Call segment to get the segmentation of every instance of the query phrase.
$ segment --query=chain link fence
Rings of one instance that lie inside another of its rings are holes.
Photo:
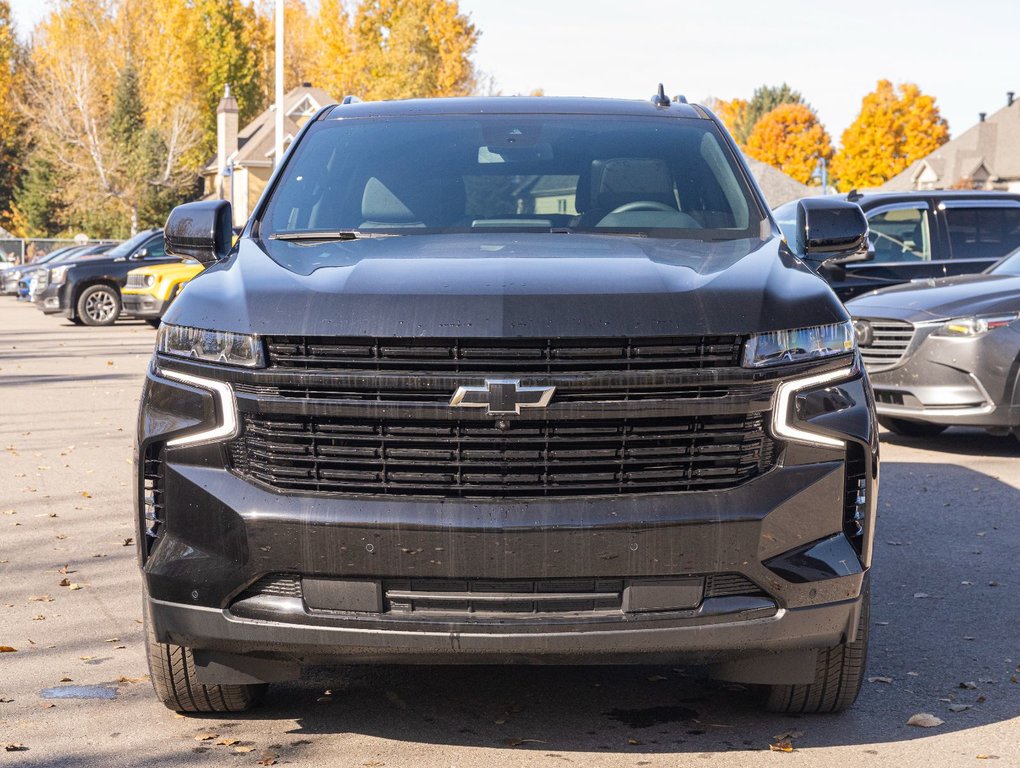
[[[0,259],[10,265],[19,265],[29,263],[57,249],[72,246],[120,242],[115,240],[92,239],[80,237],[71,239],[47,238],[33,238],[29,239],[13,238],[0,239]]]

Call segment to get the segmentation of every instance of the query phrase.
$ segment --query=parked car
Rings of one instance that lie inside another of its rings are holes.
[[[79,260],[56,266],[48,270],[46,284],[36,296],[36,305],[46,314],[64,313],[73,322],[95,326],[110,325],[118,319],[121,313],[121,292],[129,272],[141,264],[176,262],[181,259],[165,254],[162,230],[154,229],[145,231],[107,251],[102,257]]]
[[[187,259],[182,262],[152,265],[138,268],[129,272],[122,293],[122,300],[124,311],[134,317],[144,319],[157,328],[162,316],[187,283],[204,269],[204,265],[193,259]]]
[[[820,273],[829,280],[837,294],[843,301],[872,290],[913,280],[945,277],[983,272],[1020,245],[1020,194],[980,191],[940,190],[936,191],[850,195],[846,197],[861,206],[868,218],[870,230],[870,247],[866,258],[829,262]],[[791,234],[796,226],[796,201],[776,208],[775,217],[784,232]]]
[[[879,422],[894,433],[910,436],[934,436],[953,425],[984,427],[994,434],[1020,435],[1020,249],[983,274],[914,282],[865,294],[847,303],[855,324],[857,339],[873,383]]]
[[[236,711],[254,705],[268,682],[296,677],[303,662],[585,663],[662,660],[709,664],[714,677],[767,686],[767,706],[778,711],[836,711],[851,705],[859,690],[866,651],[878,443],[870,392],[845,307],[808,266],[865,251],[867,226],[859,207],[841,200],[802,201],[802,220],[814,235],[800,261],[788,250],[731,137],[707,111],[659,96],[652,103],[594,99],[499,98],[356,103],[327,107],[307,121],[234,247],[228,202],[199,202],[176,208],[166,223],[167,252],[214,264],[193,280],[165,314],[139,406],[135,495],[152,683],[164,704],[180,711]]]
[[[72,250],[76,246],[70,246],[57,249],[26,264],[5,268],[0,275],[2,282],[2,294],[7,295],[19,295],[19,284],[23,275],[30,277],[29,273],[40,268]]]
[[[89,258],[99,257],[112,248],[115,243],[102,243],[77,246],[66,250],[54,259],[46,264],[28,274],[19,285],[19,298],[25,298],[34,302],[38,296],[47,285],[49,270],[58,265]]]

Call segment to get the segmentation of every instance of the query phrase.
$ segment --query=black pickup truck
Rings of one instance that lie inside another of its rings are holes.
[[[705,663],[714,677],[764,686],[768,708],[789,712],[837,712],[855,701],[864,668],[878,472],[873,400],[847,312],[816,269],[827,260],[863,254],[868,227],[859,206],[841,200],[804,201],[799,209],[802,260],[790,251],[727,130],[705,109],[661,96],[650,103],[595,99],[501,98],[348,103],[326,107],[305,123],[235,245],[228,202],[200,202],[179,207],[166,222],[167,252],[209,263],[165,315],[141,399],[137,438],[135,497],[152,681],[162,702],[179,711],[235,711],[253,706],[270,682],[296,678],[303,663]]]
[[[47,314],[64,313],[72,322],[94,326],[110,325],[119,318],[122,310],[121,291],[126,281],[128,272],[144,264],[179,261],[179,257],[166,254],[162,229],[153,229],[144,231],[104,253],[102,257],[85,259],[56,265],[40,274],[35,300],[37,307]]]

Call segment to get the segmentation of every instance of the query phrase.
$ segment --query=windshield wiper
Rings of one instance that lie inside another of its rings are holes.
[[[399,236],[399,233],[367,232],[355,229],[347,229],[345,230],[315,230],[273,233],[269,235],[269,239],[289,241],[305,241],[316,242],[347,241],[361,239],[383,238]]]

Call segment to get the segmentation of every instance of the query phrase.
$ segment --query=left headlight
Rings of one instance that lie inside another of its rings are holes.
[[[149,274],[144,276],[143,280],[145,287],[151,287],[155,285],[156,279],[154,275]]]
[[[938,336],[961,337],[974,337],[996,329],[1008,326],[1020,318],[1020,313],[1005,313],[1007,314],[973,316],[953,319],[945,322],[933,333]]]
[[[49,270],[48,279],[50,284],[55,285],[59,285],[63,284],[66,278],[69,267],[69,265],[52,268]]]
[[[831,324],[751,335],[746,345],[743,357],[743,366],[753,368],[793,363],[851,353],[856,345],[853,324],[849,321],[842,323]]]
[[[162,324],[159,330],[156,343],[157,353],[209,362],[249,367],[265,367],[265,359],[261,340],[255,335],[224,331],[215,331],[183,326]]]

